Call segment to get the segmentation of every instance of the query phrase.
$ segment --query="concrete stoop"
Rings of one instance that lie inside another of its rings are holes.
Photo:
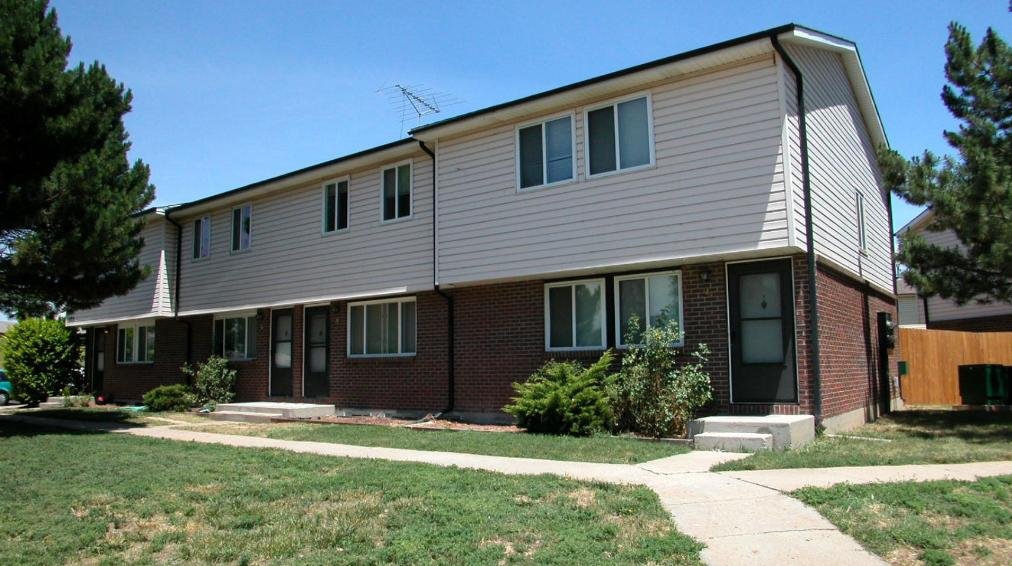
[[[815,439],[814,417],[810,415],[767,415],[765,416],[712,416],[693,420],[688,427],[696,449],[744,452],[751,452],[763,450],[784,450],[802,447]]]
[[[248,422],[269,422],[273,419],[278,418],[292,419],[322,417],[335,415],[335,406],[323,404],[276,402],[244,402],[242,403],[226,403],[217,405],[216,410],[208,415],[211,419],[227,421]]]

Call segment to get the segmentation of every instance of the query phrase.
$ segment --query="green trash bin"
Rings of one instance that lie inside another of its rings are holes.
[[[982,405],[986,403],[987,399],[987,392],[984,374],[986,365],[980,364],[962,365],[958,366],[959,388],[962,404],[967,405]]]
[[[989,364],[984,366],[985,392],[987,405],[997,405],[1004,404],[1008,398],[1009,384],[1008,380],[1009,378],[1005,365]]]

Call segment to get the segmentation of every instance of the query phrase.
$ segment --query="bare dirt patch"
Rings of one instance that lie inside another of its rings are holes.
[[[962,541],[948,552],[955,558],[957,564],[976,564],[982,566],[1004,566],[1012,563],[1012,540],[995,538],[970,538]]]
[[[515,433],[524,430],[513,425],[503,425],[470,423],[453,420],[433,418],[429,416],[419,420],[372,416],[329,416],[297,421],[301,422],[339,424],[387,426],[397,428],[406,428],[428,430],[449,430]]]

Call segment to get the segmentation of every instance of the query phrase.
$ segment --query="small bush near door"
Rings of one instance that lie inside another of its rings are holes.
[[[517,418],[518,425],[531,432],[540,433],[585,436],[604,431],[610,428],[612,423],[612,410],[605,388],[608,370],[613,358],[612,353],[608,350],[597,362],[586,368],[574,361],[561,362],[551,361],[535,372],[527,382],[513,384],[518,395],[503,410]]]
[[[198,364],[195,368],[188,364],[182,367],[181,371],[188,375],[192,383],[197,402],[202,404],[213,403],[226,403],[234,400],[237,375],[236,370],[228,368],[228,359],[220,356],[211,356],[206,362]]]
[[[143,403],[149,410],[158,412],[163,411],[186,411],[195,404],[195,396],[188,386],[181,384],[176,384],[172,385],[165,385],[157,387],[144,394],[143,399]]]

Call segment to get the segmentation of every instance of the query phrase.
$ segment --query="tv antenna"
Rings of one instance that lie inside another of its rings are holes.
[[[441,113],[445,108],[464,102],[445,92],[439,92],[420,84],[412,85],[397,83],[389,86],[380,87],[375,93],[386,96],[393,110],[400,116],[400,135],[403,136],[405,132],[405,127],[409,122],[414,121],[414,125],[420,125],[424,117]]]

